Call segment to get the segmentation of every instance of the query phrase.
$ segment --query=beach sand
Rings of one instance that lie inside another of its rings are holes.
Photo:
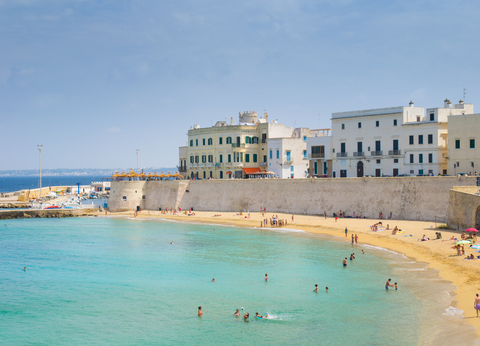
[[[452,236],[461,239],[461,231],[435,229],[435,222],[393,220],[340,218],[336,221],[331,217],[299,215],[294,215],[294,221],[292,221],[292,214],[272,213],[267,211],[265,218],[270,218],[274,215],[287,220],[287,225],[281,228],[297,229],[314,234],[328,234],[350,242],[352,233],[358,235],[358,243],[377,246],[401,253],[415,261],[427,263],[429,268],[439,270],[440,277],[451,282],[457,287],[455,299],[452,305],[464,311],[464,320],[475,326],[477,335],[480,340],[480,318],[477,318],[474,303],[475,294],[480,291],[480,259],[468,260],[463,259],[469,254],[480,255],[467,246],[465,250],[465,256],[457,256],[457,252],[451,247],[457,242],[449,240]],[[209,212],[195,211],[195,216],[187,216],[182,213],[177,215],[162,214],[158,211],[141,211],[136,218],[161,218],[187,222],[232,225],[246,227],[260,227],[260,223],[264,218],[260,212],[250,213],[250,217],[233,212]],[[372,232],[370,226],[378,221],[383,221],[384,231]],[[392,236],[392,230],[396,226],[404,232]],[[127,213],[109,213],[109,215],[125,215],[132,216],[133,212]],[[437,240],[435,232],[442,232],[442,239]],[[430,241],[418,241],[425,234]],[[348,228],[348,237],[345,238],[344,227]],[[384,230],[388,223],[391,230]],[[271,227],[268,223],[266,227]]]

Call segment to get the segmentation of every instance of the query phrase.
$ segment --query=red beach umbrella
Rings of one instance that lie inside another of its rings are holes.
[[[466,232],[471,232],[476,233],[479,231],[477,229],[473,228],[469,228],[464,231]]]

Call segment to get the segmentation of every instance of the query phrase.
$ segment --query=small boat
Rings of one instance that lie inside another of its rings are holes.
[[[58,206],[49,206],[47,207],[43,208],[45,209],[59,209],[62,207]]]

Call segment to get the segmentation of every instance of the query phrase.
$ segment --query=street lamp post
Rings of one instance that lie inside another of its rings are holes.
[[[39,198],[41,198],[42,188],[42,179],[41,162],[41,154],[43,147],[43,145],[37,145],[37,147],[39,151],[39,187],[40,189]]]
[[[136,148],[137,160],[137,174],[139,171],[139,151],[141,150],[137,149]]]

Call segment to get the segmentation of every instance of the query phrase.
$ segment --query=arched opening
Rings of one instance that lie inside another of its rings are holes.
[[[364,165],[362,161],[359,161],[357,164],[357,177],[363,177],[364,175]]]

